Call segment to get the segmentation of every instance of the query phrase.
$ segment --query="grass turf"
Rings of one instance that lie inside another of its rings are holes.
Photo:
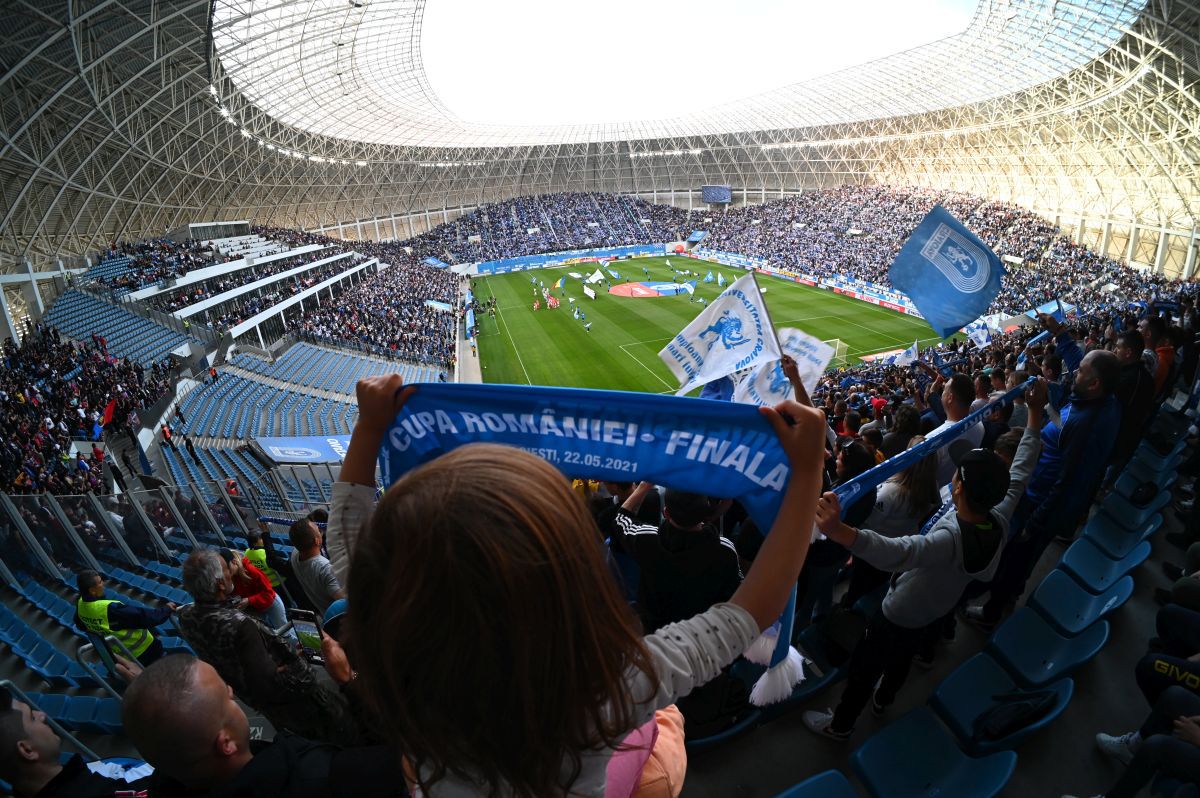
[[[596,270],[596,264],[575,264],[570,266],[474,278],[474,295],[481,300],[497,297],[497,315],[477,314],[479,352],[484,382],[547,385],[673,393],[679,384],[657,355],[659,350],[704,308],[684,295],[635,299],[611,295],[603,282],[595,286],[596,300],[584,297],[581,280],[566,277],[572,271],[586,276]],[[860,362],[858,356],[907,347],[917,338],[924,345],[940,340],[925,321],[822,290],[767,276],[758,276],[775,327],[795,327],[824,340],[839,339],[847,343],[850,363]],[[613,262],[612,267],[621,277],[610,282],[614,285],[629,281],[672,281],[677,279],[666,263],[704,275],[723,273],[727,282],[741,276],[741,270],[691,258],[653,257]],[[532,310],[534,291],[531,275],[549,287],[562,276],[565,288],[552,291],[562,304],[557,309]],[[715,283],[697,283],[697,295],[710,300],[724,290]],[[571,296],[592,324],[590,331],[572,317]]]

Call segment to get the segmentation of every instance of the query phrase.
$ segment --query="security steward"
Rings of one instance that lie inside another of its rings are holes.
[[[176,609],[176,604],[168,602],[165,607],[155,608],[132,607],[116,600],[105,599],[104,579],[95,570],[85,570],[78,573],[77,584],[79,592],[75,622],[80,629],[103,638],[111,635],[121,642],[138,660],[144,668],[165,654],[162,643],[149,631],[165,622]]]

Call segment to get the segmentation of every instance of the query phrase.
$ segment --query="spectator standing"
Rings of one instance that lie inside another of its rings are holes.
[[[304,593],[319,615],[323,615],[330,604],[346,595],[330,562],[322,553],[322,535],[316,524],[310,519],[303,519],[292,524],[289,530],[289,538],[294,548],[289,560],[292,570]]]
[[[388,428],[411,392],[393,375],[358,382],[360,414],[332,501],[329,548],[337,569],[351,562],[349,632],[363,693],[391,743],[402,742],[422,793],[430,798],[500,794],[603,796],[615,749],[632,731],[654,721],[655,712],[717,675],[782,612],[808,547],[817,490],[824,423],[817,411],[791,402],[760,411],[770,420],[793,467],[780,510],[753,566],[731,600],[643,639],[606,568],[596,525],[553,465],[518,449],[482,444],[458,448],[397,480],[371,515],[376,456]],[[499,667],[508,675],[503,691],[488,683]],[[449,475],[471,473],[470,480],[450,479]],[[419,694],[404,686],[421,683]]]

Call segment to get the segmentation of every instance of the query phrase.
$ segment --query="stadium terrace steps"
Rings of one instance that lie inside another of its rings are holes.
[[[60,332],[75,340],[88,341],[95,332],[105,337],[109,353],[118,357],[127,357],[147,366],[159,361],[172,351],[195,340],[123,308],[76,290],[69,290],[58,298],[45,315],[44,321],[58,328]]]

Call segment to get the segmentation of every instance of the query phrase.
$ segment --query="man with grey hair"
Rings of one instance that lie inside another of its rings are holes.
[[[155,793],[208,795],[304,798],[337,794],[374,797],[406,795],[404,781],[390,749],[384,746],[347,749],[282,732],[271,742],[251,741],[248,720],[240,705],[233,698],[233,690],[210,665],[186,654],[168,656],[145,670],[127,690],[122,705],[123,728],[145,760],[155,767]]]
[[[259,619],[242,611],[234,591],[229,567],[215,549],[196,549],[183,565],[183,587],[194,597],[195,603],[178,611],[178,623],[185,638],[200,658],[211,665],[242,699],[265,715],[277,729],[286,729],[314,740],[354,745],[361,739],[361,733],[342,695],[319,683],[307,664],[289,644]]]

